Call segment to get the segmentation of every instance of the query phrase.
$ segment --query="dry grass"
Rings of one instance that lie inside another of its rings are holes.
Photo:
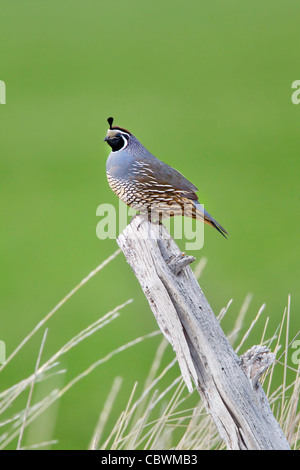
[[[168,342],[163,338],[158,348],[144,386],[135,382],[126,405],[114,424],[109,416],[116,405],[122,386],[122,378],[118,377],[114,378],[110,392],[102,408],[89,448],[94,449],[126,450],[133,449],[159,449],[198,450],[223,449],[224,445],[215,426],[200,399],[195,407],[190,404],[191,398],[180,376],[175,378],[172,369],[177,362],[175,358],[168,365],[163,365]],[[69,341],[47,361],[41,364],[41,358],[47,335],[46,323],[59,309],[70,298],[96,274],[118,255],[121,250],[117,251],[94,270],[60,301],[26,337],[0,368],[0,373],[9,365],[13,368],[13,359],[40,329],[45,328],[34,372],[30,376],[0,393],[0,449],[5,449],[16,440],[16,449],[25,449],[22,445],[24,430],[65,394],[82,379],[115,355],[161,333],[156,331],[133,340],[121,346],[93,363],[69,382],[59,388],[54,388],[40,401],[33,401],[33,391],[36,383],[45,381],[64,373],[60,366],[61,357],[88,337],[115,320],[123,308],[130,304],[130,300],[112,310],[90,325]],[[265,374],[262,381],[274,414],[279,422],[293,450],[300,449],[300,422],[299,399],[300,384],[299,369],[290,366],[288,359],[289,350],[295,338],[290,338],[290,297],[282,319],[275,332],[268,333],[269,319],[266,318],[262,331],[261,344],[267,345],[277,355],[277,360]],[[240,334],[246,319],[251,297],[247,296],[241,310],[232,332],[227,335],[236,351],[240,351],[264,312],[264,304],[241,338]],[[25,408],[9,416],[10,407],[24,393],[27,399]],[[37,449],[50,447],[58,442],[52,439],[45,442],[35,443],[25,448]],[[202,260],[194,270],[199,277],[206,262]],[[218,317],[221,323],[229,308],[230,310],[231,300]],[[278,377],[282,370],[282,380],[279,386],[274,385],[274,376]],[[169,384],[161,386],[161,382]]]

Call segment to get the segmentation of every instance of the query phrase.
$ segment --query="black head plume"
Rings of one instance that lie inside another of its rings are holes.
[[[113,117],[109,117],[107,120],[108,123],[110,127],[111,130],[112,128],[112,126],[114,118]]]

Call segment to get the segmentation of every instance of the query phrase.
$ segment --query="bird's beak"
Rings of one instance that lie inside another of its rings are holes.
[[[108,141],[108,137],[107,135],[104,139],[104,141]]]

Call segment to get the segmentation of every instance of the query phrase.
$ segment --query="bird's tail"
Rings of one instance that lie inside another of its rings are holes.
[[[213,227],[226,238],[227,238],[228,232],[210,215],[198,201],[193,201],[196,210],[195,213],[194,218],[201,220],[205,223]]]

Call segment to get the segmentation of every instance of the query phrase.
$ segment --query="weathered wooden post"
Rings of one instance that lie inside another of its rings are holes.
[[[255,346],[241,357],[236,355],[220,326],[189,265],[195,258],[184,256],[164,226],[152,224],[137,215],[120,235],[118,242],[143,289],[161,330],[171,344],[176,354],[182,375],[189,390],[192,391],[194,382],[197,389],[228,448],[234,450],[269,450],[290,449],[287,441],[271,410],[266,396],[258,380],[261,375],[274,360],[274,355],[265,347]]]

